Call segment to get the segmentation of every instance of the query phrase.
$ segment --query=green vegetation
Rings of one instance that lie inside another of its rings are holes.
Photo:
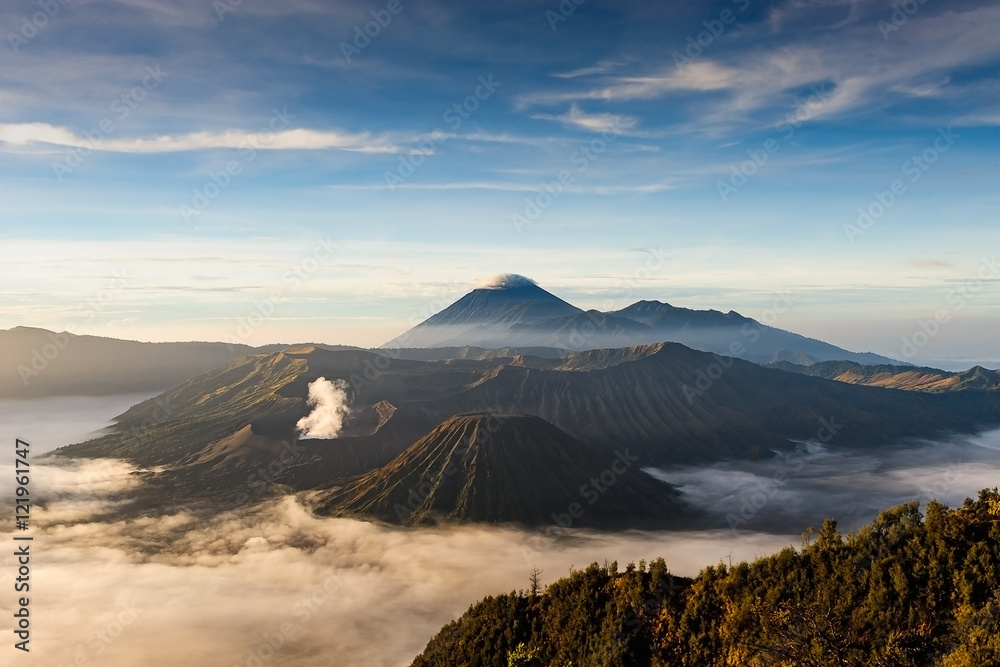
[[[472,606],[464,616],[444,627],[412,663],[413,667],[449,666],[620,667],[639,665],[709,667],[736,666],[895,667],[933,665],[961,667],[1000,665],[1000,495],[994,488],[955,510],[931,501],[922,515],[916,502],[884,511],[871,525],[844,537],[829,519],[818,533],[807,531],[801,549],[789,548],[754,562],[707,567],[693,580],[671,576],[662,558],[618,571],[616,564],[594,564],[550,585],[543,593],[533,589],[488,598]]]

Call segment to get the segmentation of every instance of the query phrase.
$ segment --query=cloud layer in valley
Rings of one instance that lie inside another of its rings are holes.
[[[816,443],[802,444],[793,452],[763,462],[733,461],[704,466],[680,467],[664,470],[647,470],[654,476],[677,486],[689,502],[713,514],[719,526],[733,529],[739,533],[751,531],[796,532],[808,526],[818,527],[824,518],[836,518],[844,531],[855,529],[873,519],[880,510],[912,500],[928,501],[934,498],[954,507],[983,488],[996,487],[1000,482],[1000,431],[994,431],[973,437],[956,437],[940,442],[919,441],[863,451],[853,451]]]
[[[142,393],[105,397],[58,397],[29,400],[0,400],[0,421],[7,436],[18,437],[31,442],[33,455],[37,455],[67,444],[84,441],[100,430],[111,425],[110,416],[121,414],[131,407],[149,398],[150,394]]]
[[[335,660],[344,665],[406,665],[438,629],[485,595],[527,587],[531,566],[541,567],[546,583],[567,574],[571,568],[606,559],[626,562],[663,555],[677,574],[693,574],[704,564],[765,554],[790,543],[788,536],[756,535],[737,542],[725,531],[684,534],[655,533],[587,534],[557,542],[520,530],[479,528],[401,530],[348,519],[317,519],[290,497],[245,512],[207,517],[181,512],[161,517],[107,519],[127,502],[118,495],[136,483],[130,467],[119,462],[87,461],[35,467],[38,493],[53,500],[33,516],[36,544],[43,545],[33,560],[33,612],[36,622],[31,651],[51,665],[68,665],[82,658],[107,667],[256,665],[255,657],[266,663],[302,667]],[[13,562],[0,559],[0,575],[9,578]],[[11,613],[9,598],[0,602],[0,615]],[[96,481],[88,494],[77,479]]]
[[[796,457],[763,462],[733,462],[657,473],[679,486],[689,500],[714,514],[718,529],[689,532],[578,533],[556,541],[515,528],[402,529],[347,519],[317,519],[291,496],[233,513],[210,514],[193,509],[166,510],[163,516],[139,516],[130,510],[130,493],[141,481],[140,471],[122,461],[35,459],[32,464],[32,490],[37,500],[30,519],[37,549],[32,560],[33,653],[47,665],[64,666],[84,660],[107,667],[225,666],[271,664],[305,667],[337,659],[339,664],[405,665],[437,630],[483,596],[527,587],[532,566],[543,569],[542,582],[550,582],[594,561],[617,560],[620,564],[663,556],[674,573],[691,576],[708,564],[751,559],[797,543],[800,531],[832,514],[846,530],[859,525],[884,507],[917,498],[937,497],[953,504],[1000,479],[1000,433],[852,453],[831,447],[805,446]],[[733,532],[725,519],[762,492],[766,501]],[[0,510],[9,511],[13,468],[0,465]],[[15,563],[10,555],[0,556],[0,579],[10,581]],[[12,613],[11,596],[0,597],[0,616]],[[777,471],[786,474],[770,493]]]

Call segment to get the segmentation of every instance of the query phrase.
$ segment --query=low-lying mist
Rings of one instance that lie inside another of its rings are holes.
[[[151,397],[152,393],[139,393],[108,396],[62,396],[49,398],[25,400],[0,400],[0,423],[3,427],[3,436],[9,438],[19,437],[30,441],[34,456],[65,445],[93,438],[93,433],[110,425],[109,417],[119,415],[131,407]]]
[[[543,569],[542,581],[552,581],[594,561],[617,560],[622,564],[663,555],[677,574],[695,574],[704,564],[750,558],[772,552],[793,541],[786,537],[758,534],[736,538],[726,530],[683,534],[633,532],[615,535],[583,533],[556,541],[514,528],[399,529],[346,519],[316,519],[292,497],[275,500],[242,515],[224,514],[206,520],[185,512],[152,518],[105,519],[126,501],[121,494],[137,482],[129,465],[110,461],[54,461],[33,467],[35,492],[48,506],[32,509],[32,653],[45,665],[97,664],[108,667],[229,666],[406,665],[439,629],[483,596],[527,587],[532,565]],[[14,558],[0,559],[0,579],[13,581]],[[1,615],[13,613],[10,595],[0,601]]]
[[[979,437],[907,444],[855,453],[828,446],[803,444],[795,455],[754,462],[733,462],[652,472],[679,487],[687,499],[710,513],[709,531],[683,532],[573,533],[573,537],[554,540],[517,528],[402,529],[352,520],[315,518],[293,497],[276,499],[243,512],[212,515],[182,509],[151,518],[127,511],[129,492],[142,482],[134,467],[121,461],[32,459],[32,541],[31,604],[33,660],[48,667],[97,664],[105,667],[234,666],[407,665],[433,634],[483,596],[527,587],[532,566],[542,569],[542,582],[550,582],[594,561],[617,560],[620,564],[663,556],[674,573],[691,576],[708,564],[752,559],[798,542],[802,530],[833,515],[844,530],[858,527],[882,509],[909,500],[936,497],[952,505],[1000,481],[1000,434],[1000,430]],[[24,436],[55,447],[106,423],[84,420],[86,409],[65,411],[65,405],[33,402],[30,410],[21,410]],[[11,516],[13,461],[0,463],[0,507]],[[14,556],[0,555],[0,582],[14,581]],[[93,414],[117,414],[139,399],[118,397],[119,405],[105,405]],[[14,594],[0,595],[0,615],[13,614]],[[47,413],[49,434],[40,440],[38,428]]]
[[[880,510],[914,500],[927,501],[933,498],[955,507],[982,489],[1000,485],[1000,431],[992,431],[975,437],[956,437],[938,442],[918,441],[860,451],[844,449],[816,442],[799,444],[795,451],[760,461],[730,461],[709,465],[645,470],[650,474],[679,488],[686,500],[713,515],[718,526],[739,532],[756,531],[800,533],[807,526],[818,527],[825,518],[836,518],[842,531],[856,529],[875,518]]]

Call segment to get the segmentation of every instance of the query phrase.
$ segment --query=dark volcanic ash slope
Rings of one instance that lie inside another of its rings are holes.
[[[388,462],[437,422],[425,416],[414,417],[382,399],[367,400],[365,377],[378,378],[386,358],[361,350],[328,351],[310,346],[244,357],[215,370],[194,377],[155,398],[139,403],[117,417],[109,433],[95,439],[56,450],[55,455],[122,458],[142,466],[164,468],[163,477],[199,489],[210,488],[215,495],[230,495],[234,489],[245,490],[249,478],[269,479],[307,489],[329,480],[361,473]],[[297,439],[295,424],[311,410],[307,402],[309,384],[318,378],[342,379],[350,384],[351,411],[337,440]],[[391,359],[393,373],[384,378],[390,385],[406,383],[409,375],[425,379],[412,384],[425,397],[434,398],[478,377],[479,369],[443,367],[438,375],[427,374],[425,363]],[[290,450],[292,459],[275,465]]]
[[[526,367],[513,358],[426,362],[395,359],[360,350],[331,351],[307,347],[251,356],[195,378],[122,414],[111,434],[57,451],[58,455],[121,457],[143,466],[162,467],[161,479],[171,479],[190,491],[229,495],[245,490],[250,477],[301,491],[370,472],[385,465],[434,428],[454,415],[483,412],[529,414],[542,418],[610,461],[616,451],[627,447],[642,465],[665,465],[767,455],[770,451],[835,430],[833,444],[848,447],[889,444],[906,437],[935,437],[946,431],[972,432],[1000,422],[1000,392],[964,391],[936,395],[854,385],[772,369],[668,343],[615,350],[597,350],[571,355],[555,368]],[[306,402],[309,384],[320,377],[346,382],[350,412],[337,439],[295,441],[294,424],[311,410]],[[264,477],[258,471],[270,469],[292,442],[295,456]]]
[[[315,499],[318,513],[342,516],[350,515],[412,525],[430,522],[552,524],[559,514],[564,524],[598,528],[675,526],[684,510],[671,488],[640,471],[627,447],[612,455],[599,454],[537,416],[481,413],[450,417],[387,465],[337,488],[320,492]]]
[[[452,413],[476,411],[493,405],[502,410],[536,414],[600,451],[610,451],[625,442],[652,464],[703,461],[728,457],[744,457],[786,447],[789,441],[814,439],[827,422],[835,427],[837,445],[846,446],[885,444],[907,437],[933,437],[947,431],[970,431],[1000,421],[1000,396],[977,392],[938,396],[852,385],[763,368],[753,363],[696,351],[672,342],[617,351],[599,350],[573,355],[557,370],[535,369],[498,364],[473,385],[447,401]],[[430,403],[411,407],[429,409]]]

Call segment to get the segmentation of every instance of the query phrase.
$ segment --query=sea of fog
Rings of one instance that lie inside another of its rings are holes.
[[[163,666],[235,666],[406,665],[440,627],[485,595],[527,587],[531,567],[538,566],[546,583],[595,561],[617,560],[621,563],[663,556],[674,573],[694,576],[703,565],[750,559],[798,542],[802,528],[832,514],[845,519],[845,528],[870,518],[882,507],[928,495],[954,502],[1000,479],[1000,436],[999,432],[979,437],[917,444],[864,456],[804,445],[796,458],[654,471],[708,511],[712,529],[693,532],[632,532],[612,535],[585,533],[554,541],[522,530],[473,527],[414,531],[343,519],[317,519],[290,498],[275,500],[242,515],[224,514],[207,520],[182,512],[163,517],[106,519],[125,503],[119,493],[138,483],[129,465],[116,461],[37,461],[33,467],[33,493],[47,503],[32,510],[32,659],[42,665]],[[20,409],[2,414],[17,417],[16,428],[48,449],[79,439],[137,400],[136,396],[102,399],[56,399],[18,404]],[[6,460],[0,463],[0,504],[9,512],[13,470]],[[16,574],[12,556],[0,556],[0,586],[6,590]],[[743,523],[731,528],[726,515],[738,515],[745,500],[753,510]],[[0,616],[12,618],[14,599],[10,592],[0,596]],[[14,438],[6,420],[1,422],[4,439]]]
[[[856,529],[874,519],[880,510],[914,500],[925,502],[934,498],[951,506],[960,505],[967,496],[975,496],[980,489],[1000,486],[1000,429],[975,436],[956,436],[939,441],[910,441],[892,446],[849,450],[816,442],[799,444],[794,452],[778,453],[772,458],[756,461],[727,461],[714,464],[663,469],[645,469],[648,473],[677,487],[687,501],[709,513],[711,525],[728,528],[735,534],[758,531],[799,533],[808,526],[819,527],[825,518],[835,518],[842,532]]]
[[[59,397],[29,400],[0,400],[0,436],[7,439],[20,438],[30,442],[34,453],[40,454],[64,445],[83,441],[93,436],[99,430],[111,425],[111,420],[136,404],[152,396],[148,393],[118,395],[102,397],[81,396]]]

